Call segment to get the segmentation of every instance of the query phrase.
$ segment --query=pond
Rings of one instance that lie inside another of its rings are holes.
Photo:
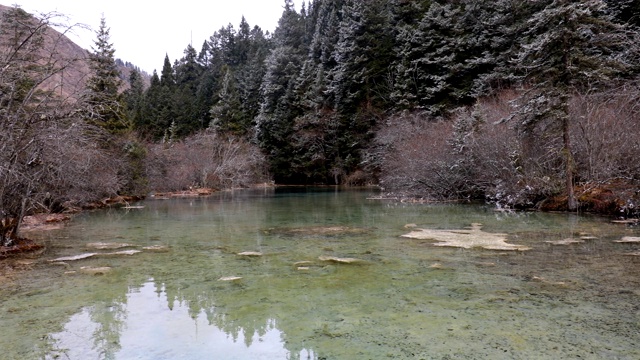
[[[46,244],[46,252],[36,259],[12,264],[21,269],[0,280],[0,346],[3,359],[480,359],[640,359],[640,242],[640,229],[633,225],[612,223],[610,218],[572,214],[495,212],[491,206],[478,204],[414,204],[375,199],[376,191],[370,189],[310,188],[299,187],[221,192],[208,197],[145,200],[132,209],[110,209],[79,214],[63,229],[30,234]],[[452,238],[479,235],[484,239],[495,235],[518,247],[509,250],[439,246],[438,234]],[[422,231],[437,235],[413,238],[401,236]]]

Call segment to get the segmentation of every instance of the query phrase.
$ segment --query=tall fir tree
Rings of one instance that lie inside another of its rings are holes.
[[[334,51],[336,65],[329,75],[331,79],[327,91],[333,99],[334,107],[340,122],[336,142],[336,148],[334,172],[352,173],[361,167],[361,151],[371,138],[377,122],[390,104],[391,83],[390,78],[391,66],[395,58],[393,37],[389,27],[390,15],[390,4],[386,1],[377,0],[366,2],[354,0],[347,0],[342,10],[339,38]]]
[[[227,66],[225,70],[225,75],[222,81],[222,85],[218,95],[218,102],[210,109],[211,119],[211,123],[210,127],[217,131],[225,133],[229,133],[242,136],[247,129],[247,126],[244,122],[246,118],[242,111],[236,82],[232,70]]]
[[[151,77],[149,86],[144,93],[143,97],[141,115],[137,120],[135,127],[138,132],[145,137],[149,137],[156,140],[162,137],[164,129],[158,132],[159,107],[162,103],[162,88],[159,77],[156,70],[154,70]]]
[[[144,104],[143,105],[145,86],[141,72],[137,69],[132,69],[129,76],[129,81],[130,87],[123,94],[123,99],[126,106],[127,117],[134,128],[138,128],[142,123],[143,112]]]
[[[525,92],[521,99],[522,105],[514,115],[523,131],[531,134],[536,127],[543,123],[548,123],[562,136],[562,148],[559,155],[564,159],[564,176],[568,210],[575,210],[578,205],[574,192],[574,178],[575,172],[570,135],[570,126],[569,99],[575,92],[605,88],[619,74],[633,67],[636,60],[635,54],[636,42],[631,38],[625,26],[615,22],[606,12],[606,3],[601,0],[574,1],[570,0],[547,0],[540,1],[544,6],[527,21],[528,29],[519,52],[514,59],[514,65],[521,70]]]
[[[109,29],[103,16],[100,21],[100,26],[96,33],[93,50],[89,58],[89,62],[92,72],[91,76],[87,82],[87,103],[90,105],[88,117],[91,122],[100,126],[113,133],[118,133],[130,128],[123,103],[119,93],[121,84],[120,75],[114,56],[115,50],[110,42],[110,38]]]
[[[288,183],[304,181],[292,169],[292,165],[295,161],[295,155],[292,148],[293,121],[298,115],[293,105],[295,101],[295,81],[301,68],[306,50],[304,39],[305,34],[304,17],[296,12],[291,0],[285,0],[284,10],[274,34],[274,48],[265,61],[266,67],[265,74],[261,88],[262,101],[259,113],[255,120],[255,131],[258,143],[270,160],[270,169],[277,182]]]

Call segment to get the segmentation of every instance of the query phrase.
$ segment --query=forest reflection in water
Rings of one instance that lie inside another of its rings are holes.
[[[368,199],[374,192],[296,189],[220,193],[208,198],[144,201],[144,209],[100,211],[78,217],[66,229],[42,235],[49,244],[46,259],[83,253],[90,242],[126,242],[140,249],[150,245],[168,246],[170,252],[142,252],[136,255],[87,258],[61,266],[42,261],[16,281],[2,285],[3,315],[0,326],[17,330],[0,339],[0,344],[12,358],[129,359],[315,359],[442,358],[473,359],[640,358],[640,315],[636,299],[640,294],[640,260],[630,254],[639,250],[638,244],[613,242],[623,237],[638,236],[638,228],[611,224],[608,219],[571,214],[497,213],[483,205],[402,204]],[[532,248],[527,251],[505,251],[435,247],[433,240],[401,238],[412,229],[466,229],[479,222],[486,233],[505,233],[509,242]],[[77,271],[83,266],[110,267],[113,271],[93,277]],[[546,242],[570,238],[584,241],[557,246]],[[355,263],[342,263],[331,259],[357,259]],[[240,256],[247,251],[261,256]]]

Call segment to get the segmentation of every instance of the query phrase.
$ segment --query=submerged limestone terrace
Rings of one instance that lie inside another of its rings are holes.
[[[434,246],[456,247],[465,248],[481,248],[491,250],[507,250],[524,251],[532,249],[529,246],[507,243],[507,234],[499,233],[491,233],[481,230],[481,224],[477,223],[472,223],[470,229],[450,230],[418,229],[400,236],[407,238],[420,239],[430,239],[438,241]]]

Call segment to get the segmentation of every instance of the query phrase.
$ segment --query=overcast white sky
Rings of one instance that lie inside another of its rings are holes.
[[[10,6],[16,4],[29,12],[47,12],[56,11],[69,17],[71,23],[82,23],[91,27],[93,31],[77,31],[77,37],[70,38],[79,45],[90,50],[103,13],[110,31],[111,41],[116,51],[115,57],[133,63],[150,74],[155,68],[160,73],[165,54],[168,54],[172,63],[183,56],[183,51],[192,40],[195,51],[200,51],[202,45],[214,32],[230,23],[237,29],[243,14],[251,27],[258,25],[265,31],[273,32],[283,11],[284,0],[183,0],[175,2],[164,1],[118,0],[87,1],[71,0],[0,0],[3,5]],[[297,7],[303,0],[294,1]]]

